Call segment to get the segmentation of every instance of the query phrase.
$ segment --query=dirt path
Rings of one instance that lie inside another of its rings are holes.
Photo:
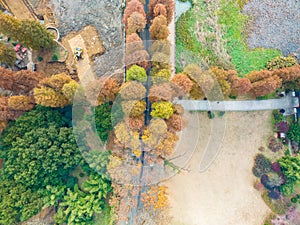
[[[33,15],[22,0],[6,0],[5,2],[11,11],[13,15],[20,19],[26,19],[35,20],[35,17]]]
[[[80,81],[83,86],[87,85],[88,83],[96,79],[95,78],[95,77],[93,69],[87,52],[86,49],[85,43],[81,35],[76,35],[68,41],[71,49],[72,49],[73,52],[75,48],[78,47],[83,49],[82,57],[83,58],[78,61],[73,60],[75,61],[73,63],[76,65],[77,69],[78,77]]]
[[[199,114],[200,127],[203,131],[195,154],[189,164],[188,168],[189,172],[185,171],[165,183],[169,188],[169,193],[171,204],[171,214],[173,217],[172,225],[254,225],[263,224],[264,217],[268,215],[270,211],[265,204],[258,192],[253,188],[254,178],[251,171],[253,165],[254,157],[258,152],[258,147],[265,144],[265,140],[270,134],[271,129],[270,118],[271,111],[264,112],[240,113],[225,113],[226,117],[227,127],[224,141],[221,147],[221,151],[216,160],[208,170],[203,173],[199,173],[199,167],[202,151],[207,143],[211,122],[204,113]]]

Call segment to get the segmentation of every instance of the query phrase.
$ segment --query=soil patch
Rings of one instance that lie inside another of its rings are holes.
[[[252,170],[255,155],[258,153],[259,146],[266,146],[266,141],[271,132],[270,111],[262,112],[240,113],[225,113],[227,126],[226,132],[221,146],[221,150],[217,158],[208,170],[202,173],[199,172],[200,159],[210,136],[211,122],[207,117],[207,113],[200,113],[199,116],[200,125],[202,130],[196,152],[188,165],[187,170],[178,175],[166,182],[169,189],[169,193],[171,205],[171,213],[174,219],[172,225],[178,224],[191,225],[208,225],[212,224],[225,225],[255,225],[262,224],[266,216],[270,213],[270,209],[266,206],[258,191],[254,189],[253,185],[255,180]]]

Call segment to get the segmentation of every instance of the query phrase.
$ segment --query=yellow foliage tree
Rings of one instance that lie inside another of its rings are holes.
[[[8,98],[8,105],[9,109],[16,111],[28,111],[32,109],[35,106],[34,99],[32,96],[10,96],[12,97]]]

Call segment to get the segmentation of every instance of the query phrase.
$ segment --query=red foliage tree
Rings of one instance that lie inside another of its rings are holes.
[[[131,16],[133,12],[137,12],[146,17],[143,4],[140,1],[136,0],[130,0],[132,1],[128,2],[124,12],[123,21],[124,25],[125,23],[126,29],[128,26],[128,18]]]
[[[141,39],[137,33],[133,33],[131,34],[126,36],[126,55],[132,54],[132,53],[136,51],[143,50],[144,48],[144,47],[143,43]]]
[[[273,76],[266,78],[253,83],[252,86],[251,92],[256,96],[264,96],[268,94],[272,93],[282,86],[282,79],[277,76]]]
[[[181,131],[183,129],[184,123],[183,125],[183,120],[182,116],[177,114],[173,114],[170,118],[166,120],[167,125],[169,130],[176,132]]]
[[[171,101],[175,93],[174,94],[174,90],[170,83],[161,83],[163,84],[158,84],[151,87],[150,90],[149,95],[149,99],[151,102],[162,101]]]
[[[249,79],[247,78],[236,78],[238,79],[234,79],[231,85],[231,95],[236,96],[238,96],[246,94],[251,90],[252,86],[252,85]]]
[[[167,21],[169,24],[172,20],[175,6],[175,1],[173,0],[150,0],[149,7],[148,5],[149,10],[149,14],[152,19],[155,15],[155,14],[154,10],[157,5],[160,4],[164,6],[165,6],[166,11],[166,15]]]
[[[4,67],[0,67],[0,87],[7,90],[11,90],[13,89],[14,81],[13,72],[11,70],[3,68]]]
[[[145,50],[139,50],[127,55],[126,53],[126,60],[125,58],[126,67],[127,71],[132,65],[137,65],[142,67],[146,69],[150,68],[151,64],[150,63],[150,57],[147,51]]]

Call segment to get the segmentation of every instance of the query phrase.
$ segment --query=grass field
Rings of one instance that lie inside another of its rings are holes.
[[[184,64],[194,63],[211,66],[220,66],[224,68],[235,68],[238,72],[239,76],[243,76],[248,73],[254,70],[259,70],[265,68],[267,62],[274,57],[281,55],[280,51],[273,49],[263,49],[261,48],[250,50],[246,42],[247,26],[249,18],[241,13],[241,8],[246,1],[240,0],[223,0],[206,2],[202,0],[194,0],[193,7],[178,19],[176,26],[176,43],[177,71],[181,71]],[[185,63],[180,62],[184,58]]]

